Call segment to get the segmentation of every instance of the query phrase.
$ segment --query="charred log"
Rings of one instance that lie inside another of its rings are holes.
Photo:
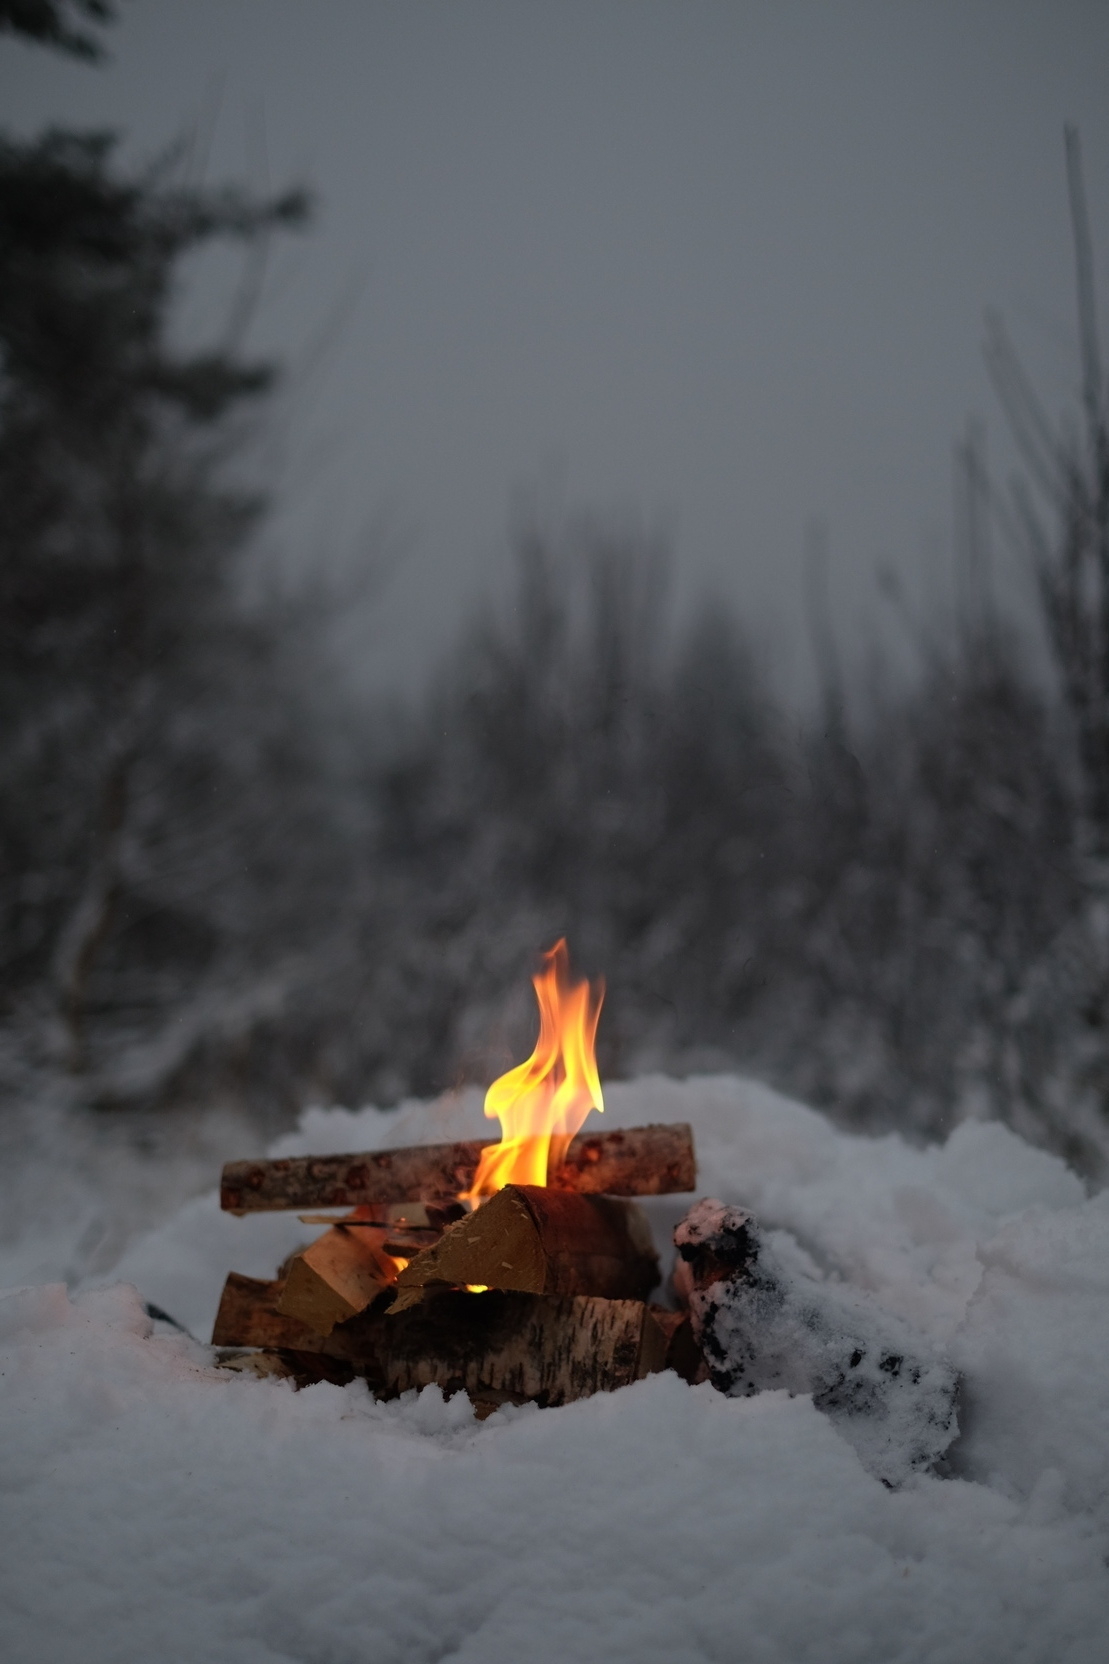
[[[957,1373],[899,1318],[862,1291],[821,1279],[784,1232],[769,1240],[748,1212],[709,1199],[697,1203],[673,1234],[679,1257],[674,1287],[688,1303],[694,1331],[714,1387],[732,1396],[744,1396],[775,1388],[812,1395],[814,1406],[832,1418],[869,1470],[891,1487],[904,1481],[913,1472],[934,1469],[957,1435]]]

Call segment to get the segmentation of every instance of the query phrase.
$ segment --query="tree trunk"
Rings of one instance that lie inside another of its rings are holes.
[[[88,1063],[85,1024],[88,985],[97,956],[110,933],[119,892],[119,858],[126,813],[132,755],[128,750],[116,757],[108,769],[102,792],[98,848],[79,899],[62,930],[54,957],[54,978],[67,1040],[67,1066],[73,1074],[84,1073]]]

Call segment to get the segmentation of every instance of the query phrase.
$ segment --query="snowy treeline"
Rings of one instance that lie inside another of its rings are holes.
[[[395,1066],[411,1033],[410,1089],[431,1090],[471,1056],[478,1072],[496,1060],[481,1055],[534,943],[565,931],[583,967],[610,980],[600,1039],[608,1074],[654,1067],[701,1068],[738,1058],[861,1124],[940,1132],[962,1113],[996,1112],[1049,1139],[1066,1137],[1054,1097],[1088,1032],[1086,999],[1097,967],[1079,861],[1079,819],[1059,716],[1023,665],[1017,640],[992,626],[938,650],[918,683],[877,685],[854,723],[797,734],[773,705],[740,629],[718,606],[670,640],[663,633],[656,574],[634,551],[586,535],[586,553],[525,549],[517,606],[478,628],[378,779],[376,845],[390,951],[369,976],[382,1067]],[[438,1061],[426,1037],[445,1037]]]
[[[418,706],[400,714],[360,709],[330,654],[326,596],[275,596],[257,582],[250,538],[261,509],[239,441],[273,371],[239,351],[262,245],[304,212],[297,194],[265,201],[183,185],[172,161],[144,178],[123,176],[105,139],[56,132],[37,142],[0,144],[0,714],[0,1065],[13,1093],[52,1080],[67,1098],[95,1107],[229,1101],[284,1115],[307,1098],[383,1102],[488,1075],[529,1040],[528,973],[537,950],[565,932],[581,969],[608,978],[601,1065],[608,1075],[742,1064],[858,1126],[935,1135],[967,1115],[994,1114],[1095,1172],[1106,1157],[1109,787],[1109,456],[1076,145],[1069,152],[1079,254],[1085,427],[1073,441],[1051,429],[1001,332],[991,335],[990,362],[1031,482],[996,514],[1036,561],[1055,682],[1033,671],[1034,649],[979,596],[952,629],[926,628],[918,674],[840,678],[826,650],[823,707],[806,728],[777,707],[741,624],[715,602],[679,625],[667,607],[665,550],[599,520],[519,533],[516,590],[469,627]],[[183,262],[214,238],[232,238],[247,254],[242,304],[209,352],[173,348],[174,300]]]

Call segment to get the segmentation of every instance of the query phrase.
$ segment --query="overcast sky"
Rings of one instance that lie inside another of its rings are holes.
[[[972,413],[987,419],[991,455],[1003,470],[1007,452],[979,353],[985,306],[1001,309],[1052,409],[1063,409],[1075,380],[1071,263],[1062,149],[1063,121],[1080,123],[1101,279],[1109,240],[1109,5],[1068,0],[745,4],[475,0],[124,0],[108,68],[90,68],[11,42],[0,43],[4,122],[23,134],[50,120],[119,127],[129,159],[145,159],[188,126],[199,130],[209,180],[308,181],[319,195],[316,229],[273,261],[253,345],[315,368],[296,388],[273,539],[309,564],[385,542],[400,559],[360,648],[368,678],[391,684],[416,675],[480,592],[500,583],[511,501],[531,491],[551,510],[589,508],[671,528],[682,592],[715,585],[747,612],[787,691],[805,689],[807,653],[799,606],[803,527],[816,514],[831,525],[836,625],[849,644],[881,614],[872,576],[879,561],[899,564],[919,596],[942,596],[950,587],[952,442]],[[212,282],[196,290],[189,327],[207,322]]]

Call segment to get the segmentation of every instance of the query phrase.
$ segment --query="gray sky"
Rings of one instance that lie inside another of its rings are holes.
[[[323,561],[372,544],[382,523],[400,562],[359,645],[368,679],[392,685],[415,677],[482,588],[500,583],[510,503],[520,493],[672,527],[681,591],[716,585],[751,618],[784,690],[804,691],[808,656],[800,620],[800,553],[806,519],[822,515],[832,527],[835,624],[849,646],[882,614],[872,579],[878,561],[895,563],[924,598],[950,590],[951,444],[971,413],[987,419],[992,460],[1004,469],[1006,445],[979,356],[983,307],[1001,308],[1052,410],[1064,407],[1076,378],[1062,123],[1081,124],[1097,252],[1109,256],[1109,5],[1068,0],[745,4],[475,0],[125,0],[108,68],[90,69],[20,45],[0,44],[3,121],[23,133],[51,120],[122,128],[129,158],[145,159],[191,123],[204,134],[208,179],[307,180],[320,194],[315,232],[275,258],[252,345],[317,367],[295,389],[274,540],[304,562]],[[211,310],[213,276],[192,297],[192,328]],[[337,314],[343,321],[321,363],[312,345]]]

